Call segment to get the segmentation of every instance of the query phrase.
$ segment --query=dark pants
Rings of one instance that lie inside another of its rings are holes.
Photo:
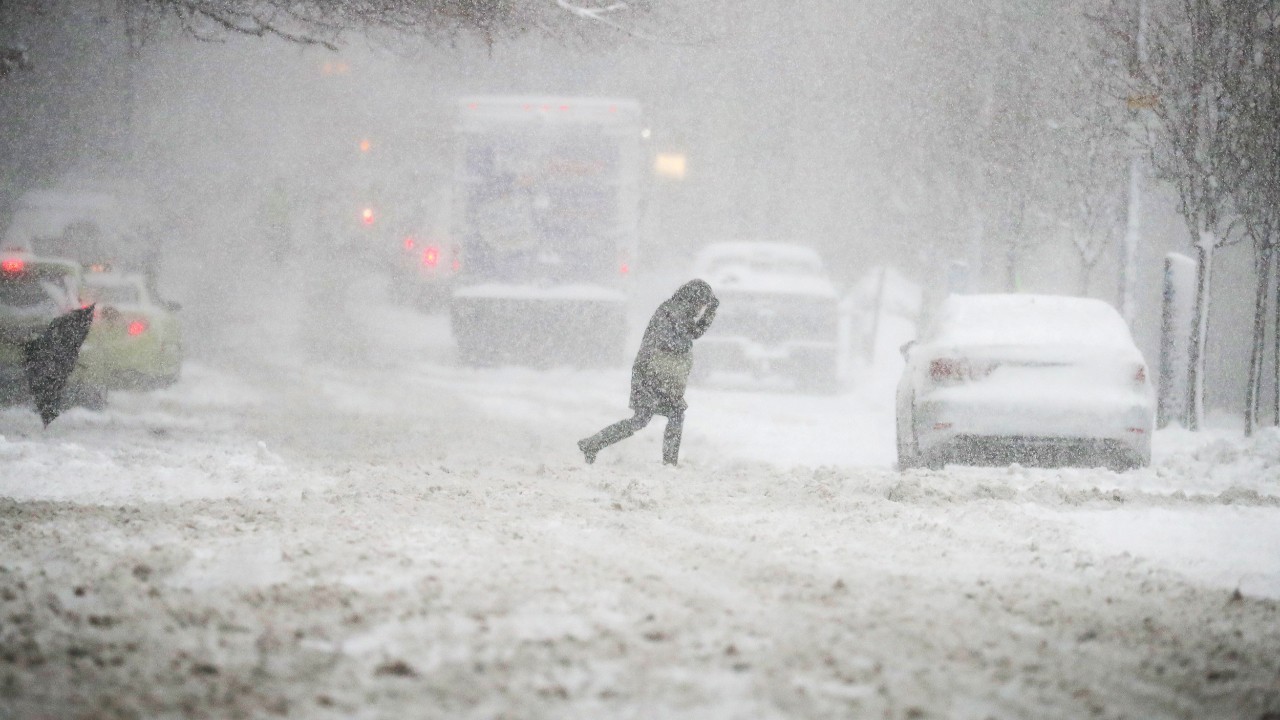
[[[594,435],[584,440],[583,444],[593,452],[628,438],[647,425],[656,413],[650,409],[637,409],[634,416],[608,426]],[[664,433],[663,448],[663,463],[677,464],[682,434],[683,412],[677,411],[669,415]]]

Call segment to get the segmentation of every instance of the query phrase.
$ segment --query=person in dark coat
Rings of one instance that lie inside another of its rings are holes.
[[[600,450],[630,436],[647,425],[655,414],[667,417],[663,446],[663,464],[677,465],[682,433],[683,415],[687,405],[683,397],[692,365],[692,346],[694,340],[701,337],[712,323],[719,303],[708,283],[696,278],[681,286],[672,297],[660,305],[649,322],[632,368],[630,406],[634,411],[633,417],[614,423],[592,436],[577,442],[587,463],[592,463]]]

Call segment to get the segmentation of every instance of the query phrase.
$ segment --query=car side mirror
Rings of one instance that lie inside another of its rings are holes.
[[[916,344],[917,340],[910,340],[902,345],[900,348],[900,352],[904,359],[908,359],[910,352]]]
[[[182,308],[181,304],[175,301],[166,301],[162,304],[168,311],[173,312],[179,312]]]

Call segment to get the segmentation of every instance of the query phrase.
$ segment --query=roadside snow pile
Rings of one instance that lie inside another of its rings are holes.
[[[110,407],[103,413],[73,407],[47,429],[42,429],[38,417],[27,407],[0,408],[0,499],[65,501],[95,504],[167,503],[216,498],[261,498],[289,490],[322,486],[324,481],[284,460],[261,439],[246,429],[247,412],[262,403],[263,395],[239,379],[197,363],[186,364],[183,378],[175,387],[152,393],[113,393]]]
[[[1185,449],[1172,451],[1155,467],[1154,473],[1162,482],[1177,490],[1239,496],[1245,498],[1261,496],[1273,499],[1280,495],[1280,428],[1265,428],[1249,438],[1219,434],[1199,435],[1180,429],[1163,430],[1157,438],[1164,447],[1176,446]]]
[[[299,484],[297,469],[288,467],[262,443],[245,440],[239,448],[172,439],[169,432],[152,433],[153,443],[114,446],[96,442],[82,443],[43,438],[27,439],[0,437],[0,463],[6,468],[0,475],[0,497],[21,500],[64,500],[97,504],[166,503],[197,499],[233,497],[247,498],[264,497]]]

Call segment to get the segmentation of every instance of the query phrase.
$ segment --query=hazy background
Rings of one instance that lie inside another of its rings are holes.
[[[0,42],[23,42],[33,65],[0,81],[0,223],[19,194],[72,177],[110,177],[141,187],[160,209],[164,231],[162,289],[185,304],[199,335],[190,343],[193,353],[212,352],[260,298],[247,279],[271,274],[257,218],[270,188],[284,187],[295,221],[294,271],[311,272],[346,262],[314,229],[356,221],[339,210],[347,199],[377,194],[384,203],[435,207],[447,199],[452,98],[469,93],[548,93],[635,97],[642,105],[650,131],[646,151],[684,153],[688,170],[682,181],[652,176],[645,190],[639,275],[676,272],[707,241],[737,238],[804,242],[821,250],[844,286],[884,263],[928,287],[942,288],[953,260],[970,264],[976,289],[1087,293],[1118,304],[1117,227],[1094,272],[1084,277],[1072,245],[1070,164],[1082,158],[1088,132],[1123,114],[1123,102],[1096,97],[1094,80],[1106,70],[1093,53],[1086,3],[815,0],[795,5],[751,0],[686,3],[645,26],[644,38],[600,27],[589,42],[531,37],[489,45],[472,37],[429,43],[350,35],[340,52],[260,38],[218,35],[205,42],[161,27],[131,54],[114,3],[52,3],[40,17],[0,9]],[[1209,344],[1209,407],[1233,409],[1242,403],[1243,388],[1222,379],[1243,377],[1251,299],[1248,248],[1227,248],[1215,260],[1215,294]],[[1166,251],[1187,249],[1187,234],[1166,190],[1150,177],[1144,186],[1137,337],[1150,363],[1157,363],[1161,259]],[[1093,164],[1092,189],[1125,200],[1122,142]]]

